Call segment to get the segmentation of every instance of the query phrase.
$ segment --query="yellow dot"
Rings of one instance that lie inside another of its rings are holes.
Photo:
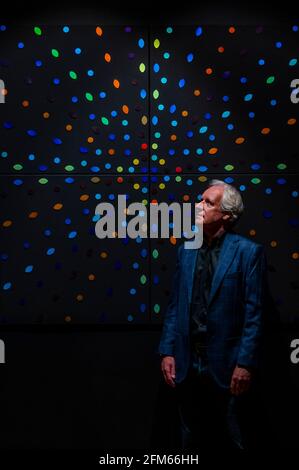
[[[299,253],[298,252],[294,252],[293,254],[292,252],[292,258],[295,260],[299,259]]]
[[[262,129],[261,132],[263,135],[266,135],[270,133],[270,128],[265,127],[265,128]]]
[[[66,125],[66,129],[67,131],[71,131],[72,130],[72,126],[73,125],[70,124]]]
[[[175,237],[173,236],[170,237],[170,242],[172,245],[176,245],[177,241]]]
[[[88,137],[87,140],[88,143],[93,143],[94,142],[94,138],[92,137]]]
[[[134,189],[136,190],[140,188],[140,185],[137,183],[136,182],[133,186]]]
[[[12,225],[12,221],[11,220],[8,220],[4,221],[2,225],[6,228],[11,226]]]
[[[143,115],[141,119],[142,124],[145,125],[147,124],[148,120],[147,116]]]
[[[103,31],[101,27],[97,26],[96,29],[96,34],[101,37],[103,33]]]
[[[249,231],[250,236],[255,236],[256,234],[256,230],[252,229]]]
[[[134,159],[133,162],[134,165],[138,165],[139,163],[139,159]]]
[[[165,184],[164,183],[160,183],[159,185],[159,189],[165,189]]]
[[[291,118],[287,121],[288,125],[294,125],[296,123],[296,119],[295,118]]]
[[[160,159],[159,162],[160,165],[164,165],[165,163],[165,159]]]
[[[206,182],[207,181],[207,177],[203,175],[198,177],[198,181],[202,182]]]
[[[108,255],[107,252],[102,252],[101,251],[100,256],[102,259],[107,259]]]

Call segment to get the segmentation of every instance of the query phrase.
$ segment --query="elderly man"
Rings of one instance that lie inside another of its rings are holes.
[[[244,210],[241,195],[236,188],[220,180],[212,180],[208,188],[204,192],[199,205],[203,227],[203,244],[198,250],[186,249],[181,245],[178,250],[177,262],[172,293],[165,316],[162,335],[158,351],[162,357],[161,368],[166,382],[170,387],[174,387],[178,402],[183,442],[183,448],[212,449],[246,449],[246,433],[242,427],[244,415],[243,411],[254,383],[259,361],[263,319],[263,304],[266,264],[263,247],[232,231],[232,227]]]

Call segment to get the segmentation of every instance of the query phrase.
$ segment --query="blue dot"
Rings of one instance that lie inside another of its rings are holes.
[[[241,190],[239,191],[245,191],[246,190],[246,186],[244,185],[240,185],[239,189]]]
[[[11,282],[6,282],[5,284],[4,282],[3,289],[3,290],[7,290],[11,288],[12,284]]]
[[[274,106],[277,104],[277,100],[276,99],[272,99],[270,102],[271,105]]]
[[[131,290],[130,288],[130,293],[131,295],[135,295],[136,293],[136,289],[132,288]]]
[[[55,248],[49,248],[46,253],[49,257],[50,256],[55,253]]]
[[[133,320],[133,316],[132,315],[128,315],[127,319],[129,319],[127,320],[131,322]]]
[[[33,271],[33,265],[28,265],[27,267],[26,265],[25,272],[28,273],[29,273]]]
[[[159,64],[157,63],[155,63],[153,67],[154,72],[157,73],[159,72],[160,68]]]
[[[36,67],[41,67],[42,65],[42,61],[40,60],[36,60],[35,63]]]
[[[240,80],[241,83],[246,83],[247,82],[247,78],[245,77],[241,77]]]
[[[255,117],[255,113],[253,112],[249,112],[249,114],[248,114],[250,118],[254,118]]]
[[[276,42],[276,47],[279,48],[283,47],[282,46],[282,43],[279,41]]]
[[[99,97],[102,99],[104,99],[106,96],[106,92],[102,91],[99,93]]]
[[[292,197],[293,197],[297,198],[298,196],[298,191],[292,191]]]
[[[183,88],[185,85],[185,79],[180,79],[179,82],[179,84],[178,84],[180,88]]]
[[[60,79],[59,78],[55,78],[54,77],[53,82],[55,85],[59,85],[60,83]]]
[[[202,27],[198,26],[195,32],[195,34],[198,38],[202,33]]]
[[[145,44],[144,40],[141,38],[140,38],[138,42],[138,46],[141,48],[143,48]]]
[[[75,238],[77,236],[77,232],[76,231],[72,231],[68,234],[68,238],[71,239]]]
[[[265,64],[265,60],[263,59],[259,59],[258,64],[260,65],[264,65]]]
[[[90,70],[87,71],[87,75],[90,76],[94,76],[94,71],[90,69]]]
[[[194,57],[193,53],[189,53],[187,56],[187,62],[189,63],[193,61]]]
[[[292,28],[293,31],[296,32],[297,32],[299,28],[298,27],[297,25],[294,25]]]
[[[229,96],[225,95],[224,95],[222,99],[223,99],[224,103],[225,102],[229,101]]]
[[[18,47],[19,49],[23,49],[24,47],[24,43],[23,42],[19,42],[18,45]]]
[[[72,100],[73,104],[74,103],[78,102],[78,98],[75,96],[73,96],[71,100]]]
[[[71,219],[70,218],[66,218],[65,221],[65,223],[66,225],[70,225],[71,223]]]
[[[0,28],[1,31],[5,31],[6,30],[6,26],[5,25],[1,25]]]
[[[74,52],[76,52],[74,53],[78,55],[81,54],[82,50],[81,52],[81,48],[75,48]]]
[[[64,26],[63,28],[63,32],[66,33],[67,33],[71,30],[70,29],[68,26]]]

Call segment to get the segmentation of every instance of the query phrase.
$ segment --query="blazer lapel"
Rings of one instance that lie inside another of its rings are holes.
[[[188,291],[188,298],[190,304],[192,297],[193,282],[196,264],[197,264],[197,258],[199,250],[200,249],[187,249],[189,250],[184,250],[185,254],[184,265],[184,270],[186,274],[186,278]]]
[[[220,284],[234,257],[237,247],[237,239],[236,234],[232,234],[228,232],[225,237],[216,268],[213,278],[210,293],[208,302],[208,306],[210,305],[212,300],[215,295],[218,288]]]

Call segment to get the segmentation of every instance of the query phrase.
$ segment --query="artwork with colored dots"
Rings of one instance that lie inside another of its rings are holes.
[[[278,29],[270,26],[165,26],[148,28],[144,26],[44,26],[0,26],[0,79],[2,100],[0,104],[1,256],[1,280],[0,323],[161,323],[169,297],[177,247],[184,240],[137,238],[100,239],[95,236],[95,207],[100,202],[116,203],[118,194],[126,194],[128,203],[141,202],[147,207],[152,202],[198,202],[210,178],[217,178],[236,185],[244,197],[246,211],[236,230],[265,246],[269,265],[269,279],[276,303],[285,319],[295,316],[298,303],[299,222],[298,213],[298,123],[299,105],[292,104],[290,82],[299,76],[298,47],[298,25],[286,24]]]

